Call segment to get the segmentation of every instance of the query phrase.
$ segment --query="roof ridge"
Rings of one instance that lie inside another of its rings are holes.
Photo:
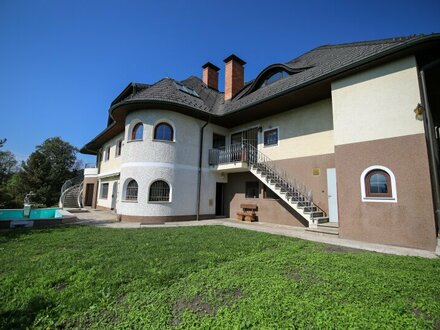
[[[321,49],[336,48],[349,47],[353,47],[365,45],[383,44],[387,43],[391,43],[402,42],[417,38],[427,36],[424,34],[416,34],[414,35],[397,37],[385,38],[383,39],[369,40],[354,42],[345,43],[337,44],[323,45],[315,48],[312,50]]]

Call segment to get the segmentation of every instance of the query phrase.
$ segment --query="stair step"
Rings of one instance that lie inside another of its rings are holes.
[[[335,222],[327,222],[323,223],[319,223],[318,226],[318,227],[329,228],[339,228],[339,224]]]
[[[338,228],[323,227],[319,226],[317,227],[319,228],[306,228],[307,233],[308,232],[312,232],[320,234],[330,235],[334,235],[335,236],[339,235],[339,231]]]

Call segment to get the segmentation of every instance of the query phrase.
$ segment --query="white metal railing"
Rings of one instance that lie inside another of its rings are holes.
[[[244,141],[243,143],[244,147],[243,149],[246,154],[245,159],[247,159],[249,166],[253,166],[264,174],[267,181],[277,186],[288,196],[290,200],[301,203],[304,208],[310,210],[310,216],[313,223],[314,211],[322,212],[323,216],[326,213],[313,202],[313,192],[303,184],[294,178],[272,160],[260,151],[255,146]]]

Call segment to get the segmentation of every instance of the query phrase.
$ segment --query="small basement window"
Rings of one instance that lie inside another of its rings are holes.
[[[372,166],[363,171],[361,178],[361,185],[362,201],[367,202],[371,201],[374,202],[397,202],[396,186],[394,174],[388,168],[381,166]]]
[[[253,181],[255,182],[246,182],[245,189],[245,198],[259,198],[259,182],[257,181]]]

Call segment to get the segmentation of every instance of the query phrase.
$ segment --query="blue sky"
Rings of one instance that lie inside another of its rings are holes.
[[[97,135],[106,126],[108,109],[112,100],[132,81],[152,83],[164,77],[183,79],[191,75],[201,76],[201,66],[209,60],[223,69],[223,59],[233,52],[246,61],[245,80],[252,79],[269,64],[288,61],[315,47],[322,45],[435,32],[440,32],[440,1],[429,0],[409,1],[258,1],[189,1],[76,1],[42,0],[38,1],[0,0],[0,137],[9,139],[4,149],[13,151],[19,160],[24,159],[48,137],[59,136],[79,148]],[[85,162],[94,162],[94,157],[78,155]]]

